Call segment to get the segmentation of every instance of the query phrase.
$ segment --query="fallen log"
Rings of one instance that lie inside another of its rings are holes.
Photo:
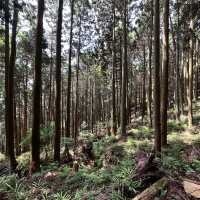
[[[169,181],[168,180],[166,177],[164,177],[160,179],[148,188],[146,189],[141,193],[132,199],[133,200],[150,200],[154,198],[161,190],[167,187]]]

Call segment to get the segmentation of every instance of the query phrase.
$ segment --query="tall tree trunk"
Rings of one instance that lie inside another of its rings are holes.
[[[180,41],[179,42],[180,38],[180,32],[179,15],[179,1],[177,0],[177,29],[176,34],[177,38],[176,43],[176,88],[175,92],[176,104],[176,117],[177,121],[180,121],[180,69],[179,71],[180,65],[179,67],[180,61],[180,43],[179,45]]]
[[[149,59],[149,79],[148,96],[148,113],[149,117],[150,127],[152,127],[152,51],[153,35],[153,0],[151,0],[151,21],[150,30],[149,47],[149,57],[148,55]]]
[[[154,63],[155,67],[154,72],[154,122],[155,140],[155,148],[156,152],[160,152],[161,150],[161,131],[160,112],[160,8],[160,1],[158,0],[154,0]]]
[[[189,56],[189,70],[188,75],[189,75],[188,79],[189,84],[188,89],[188,126],[191,127],[192,127],[193,123],[193,116],[192,105],[193,93],[192,95],[193,91],[193,57],[194,45],[193,36],[194,24],[194,20],[192,19],[190,23],[190,28],[191,32],[190,35],[191,33],[190,39]]]
[[[60,149],[61,131],[61,49],[62,28],[62,18],[63,4],[63,0],[59,0],[58,14],[57,23],[56,45],[56,98],[55,105],[56,109],[55,124],[55,129],[54,148],[54,160],[60,162]]]
[[[143,55],[144,53],[143,58],[143,63],[144,61],[143,66],[144,64],[143,69],[143,83],[142,94],[143,92],[142,97],[142,122],[143,124],[146,110],[146,51],[145,49],[146,47],[144,43]]]
[[[36,31],[35,56],[35,69],[34,67],[35,73],[34,81],[33,96],[33,111],[32,132],[32,157],[31,172],[33,173],[39,170],[40,168],[40,128],[41,118],[40,120],[41,112],[41,100],[40,102],[41,96],[42,81],[41,77],[42,59],[42,50],[43,30],[43,24],[44,4],[44,0],[38,0],[38,4],[37,25]]]
[[[113,25],[112,27],[113,31],[112,35],[113,33],[112,44],[112,134],[115,135],[116,135],[117,128],[116,119],[116,96],[115,81],[116,83],[115,79],[115,75],[116,61],[116,44],[115,46],[116,41],[115,28],[116,22],[114,21],[116,21],[115,17],[116,19],[115,12],[115,1],[113,1]]]
[[[168,82],[169,64],[169,0],[164,0],[164,13],[163,18],[164,24],[163,43],[163,57],[162,64],[163,68],[162,77],[161,103],[161,130],[162,142],[162,146],[166,146],[167,144],[167,119],[168,101]]]
[[[76,148],[77,142],[78,131],[79,121],[79,113],[78,115],[79,109],[79,74],[80,56],[81,40],[81,33],[82,17],[80,13],[79,21],[80,25],[79,23],[79,39],[78,43],[77,60],[76,77],[76,94],[75,111],[75,128],[74,132],[75,146]]]
[[[17,5],[18,7],[18,2],[19,1],[15,0],[14,3],[13,21],[12,30],[11,49],[10,60],[9,64],[8,79],[8,100],[8,132],[9,135],[8,140],[8,149],[10,161],[10,165],[12,170],[15,170],[17,163],[15,158],[14,141],[14,75],[16,56],[16,38],[17,30],[18,14],[18,10]]]
[[[53,50],[52,43],[53,43],[51,40],[51,52],[50,67],[50,73],[49,77],[50,75],[49,82],[49,95],[48,110],[48,118],[49,126],[52,120],[52,114],[53,116],[52,111],[52,84],[53,68]]]
[[[70,132],[70,125],[71,123],[70,118],[71,102],[71,72],[72,74],[71,69],[72,52],[72,48],[73,32],[73,24],[74,18],[73,20],[74,16],[74,0],[72,0],[71,3],[71,12],[70,29],[70,38],[69,51],[69,55],[68,72],[68,78],[67,95],[67,113],[66,130],[66,137],[69,137],[71,135]],[[65,147],[65,152],[68,152],[68,148],[66,144]]]
[[[9,0],[8,0],[6,1],[5,2],[5,121],[6,139],[6,155],[10,156],[9,155],[9,150],[8,152],[9,144],[9,138],[8,121],[9,112],[8,105],[8,101],[9,97],[8,90],[8,81],[9,63],[9,51],[10,53],[9,42],[10,44],[9,39]]]
[[[122,76],[122,87],[121,104],[121,134],[122,136],[126,135],[126,126],[127,122],[126,117],[126,107],[127,89],[127,0],[124,0],[123,23],[123,27],[124,49],[123,59]]]
[[[28,127],[28,120],[27,122],[28,118],[27,115],[28,99],[28,90],[27,92],[28,88],[28,62],[25,67],[24,82],[24,111],[23,116],[24,114],[23,129],[23,137],[24,139],[27,133]],[[22,149],[24,153],[27,149],[28,151],[27,146],[27,145],[24,145]]]

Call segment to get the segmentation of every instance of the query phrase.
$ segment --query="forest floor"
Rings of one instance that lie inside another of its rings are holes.
[[[105,134],[94,135],[87,131],[80,133],[80,147],[74,155],[76,162],[67,164],[64,162],[60,165],[51,161],[45,161],[41,168],[41,172],[37,173],[32,176],[22,176],[27,172],[30,160],[30,152],[23,154],[18,158],[19,167],[21,171],[21,178],[17,175],[10,175],[6,174],[6,168],[4,168],[6,162],[4,156],[0,154],[0,159],[1,163],[0,170],[0,199],[34,200],[49,200],[53,199],[60,200],[120,200],[124,199],[143,200],[151,199],[172,200],[183,200],[200,199],[200,107],[200,103],[196,103],[194,110],[194,127],[190,129],[187,128],[187,120],[186,116],[182,116],[179,123],[174,120],[169,120],[168,125],[169,134],[168,139],[169,144],[162,154],[160,158],[154,158],[152,153],[153,141],[153,129],[141,124],[135,119],[128,132],[127,137],[122,139],[118,137],[103,135]]]

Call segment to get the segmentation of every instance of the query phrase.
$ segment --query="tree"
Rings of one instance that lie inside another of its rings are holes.
[[[71,11],[70,28],[70,34],[69,51],[69,55],[68,72],[68,78],[67,95],[67,112],[66,129],[66,137],[69,137],[71,135],[70,132],[70,128],[71,122],[70,118],[71,104],[71,77],[72,71],[71,67],[72,68],[71,64],[72,56],[72,48],[73,34],[73,30],[74,14],[74,0],[72,0],[71,3]],[[65,148],[65,152],[68,152],[68,148],[66,143]]]
[[[158,0],[154,0],[154,67],[155,65],[154,74],[154,122],[155,140],[155,148],[156,152],[160,152],[161,150],[161,131],[160,112],[160,1]]]
[[[15,157],[14,135],[15,128],[14,127],[14,75],[16,56],[16,38],[17,32],[18,12],[18,1],[16,0],[14,2],[13,22],[12,27],[11,50],[10,57],[9,65],[8,74],[8,118],[8,125],[7,123],[8,129],[8,150],[10,161],[10,165],[12,170],[15,170],[17,163]]]
[[[163,41],[163,47],[162,74],[162,79],[161,98],[161,130],[162,142],[162,146],[166,146],[167,144],[167,119],[168,101],[168,81],[169,63],[169,0],[165,0],[164,3],[164,9],[163,20],[164,24]]]
[[[127,90],[127,0],[124,0],[123,17],[123,38],[124,42],[123,47],[124,47],[123,58],[122,77],[122,87],[121,104],[121,134],[122,136],[126,135],[126,127],[127,123],[126,110]]]
[[[193,116],[192,105],[193,93],[192,95],[193,91],[193,59],[194,43],[193,35],[194,27],[194,19],[191,19],[190,24],[190,34],[189,51],[189,63],[188,80],[188,85],[189,83],[188,88],[188,126],[191,128],[193,124]]]
[[[9,145],[8,141],[9,136],[8,125],[8,118],[9,114],[8,103],[9,94],[8,93],[8,79],[9,61],[10,52],[9,43],[10,43],[9,40],[9,0],[5,1],[5,121],[6,139],[6,152],[8,156],[8,149]]]
[[[116,128],[117,130],[116,123],[116,92],[115,85],[116,87],[115,82],[116,82],[115,79],[116,75],[115,71],[116,65],[116,37],[115,30],[116,22],[115,5],[115,1],[113,1],[113,23],[112,30],[113,28],[112,43],[112,132],[115,136],[116,134]]]
[[[180,41],[180,21],[179,23],[180,8],[179,1],[177,0],[177,23],[176,44],[176,49],[175,47],[176,51],[176,88],[175,92],[176,104],[176,117],[177,121],[180,121],[180,74],[179,70],[180,66],[179,67],[180,63],[180,43],[179,45]]]
[[[62,29],[62,16],[63,4],[63,0],[59,0],[58,12],[57,25],[56,44],[56,100],[55,105],[56,109],[55,124],[55,128],[54,155],[54,160],[56,161],[60,161],[60,147],[61,129],[61,47]]]
[[[32,132],[32,157],[31,172],[35,172],[39,170],[40,168],[40,124],[41,116],[40,118],[41,106],[40,98],[41,96],[41,88],[42,82],[41,78],[42,58],[42,50],[43,30],[43,24],[44,4],[44,0],[38,0],[38,5],[37,24],[36,33],[35,54],[35,66],[34,70],[35,74],[34,80],[33,97],[33,111]]]

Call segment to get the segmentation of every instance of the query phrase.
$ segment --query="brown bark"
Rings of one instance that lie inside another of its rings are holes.
[[[192,95],[193,91],[193,56],[194,46],[193,35],[194,23],[193,18],[190,23],[190,32],[191,30],[190,36],[191,34],[190,39],[189,56],[189,63],[188,80],[188,85],[189,83],[188,88],[188,126],[191,127],[192,127],[193,123],[193,116],[192,105],[193,93]]]
[[[17,163],[15,157],[15,152],[14,147],[15,149],[14,140],[14,75],[16,56],[16,38],[17,32],[18,14],[18,10],[17,5],[18,7],[18,1],[16,0],[14,2],[13,22],[12,27],[11,51],[8,74],[8,118],[8,146],[8,150],[10,162],[10,166],[12,170],[15,170]]]
[[[10,52],[9,43],[10,43],[9,40],[9,0],[5,1],[5,121],[6,139],[6,155],[8,155],[8,150],[9,144],[8,139],[9,139],[8,122],[9,109],[8,108],[8,100],[9,96],[8,91],[8,80],[9,62],[9,56]]]
[[[161,104],[161,130],[162,142],[162,146],[166,146],[167,144],[167,119],[168,101],[168,82],[169,64],[169,0],[165,0],[164,3],[164,14],[163,18],[164,24],[163,43],[163,54],[162,67],[163,65],[162,79]]]
[[[63,4],[63,0],[59,0],[58,14],[57,23],[56,45],[56,98],[55,105],[56,109],[55,124],[55,129],[54,148],[54,160],[60,162],[60,149],[61,131],[61,49],[62,28],[62,18]]]
[[[79,38],[78,45],[77,60],[76,77],[76,94],[75,111],[75,127],[74,131],[75,147],[77,143],[78,130],[79,122],[79,114],[78,116],[79,108],[79,73],[80,57],[81,41],[81,33],[82,17],[80,13],[79,21],[80,19],[79,24],[80,22],[79,27]]]
[[[124,48],[122,72],[122,86],[121,103],[121,134],[122,136],[126,135],[126,126],[127,122],[126,115],[126,108],[127,90],[127,0],[124,0],[123,17],[123,36],[124,42],[123,46]]]
[[[116,21],[115,17],[116,19],[115,12],[115,3],[113,0],[113,25],[112,27],[113,31],[112,35],[113,33],[112,44],[112,134],[115,135],[116,135],[117,128],[116,123],[116,94],[115,81],[116,83],[115,76],[116,60],[116,45],[115,47],[116,39],[115,30],[116,22],[114,21]]]
[[[154,122],[155,140],[155,148],[156,152],[160,152],[161,150],[161,131],[160,112],[160,8],[159,10],[160,5],[160,1],[158,0],[154,0],[154,63],[155,67],[154,72]]]
[[[71,72],[72,74],[71,69],[72,52],[72,48],[73,32],[73,24],[74,18],[73,20],[74,16],[74,0],[72,0],[71,3],[71,12],[70,29],[70,37],[69,52],[69,56],[68,73],[68,78],[67,95],[67,113],[66,130],[66,137],[69,137],[71,135],[70,132],[70,126],[71,122],[70,118],[71,102]]]
[[[44,4],[44,0],[38,0],[38,6],[37,23],[36,34],[36,38],[35,49],[36,47],[35,54],[35,69],[34,67],[35,75],[34,79],[33,98],[33,111],[32,132],[32,157],[31,172],[33,173],[39,170],[40,168],[40,129],[41,117],[40,119],[41,113],[41,100],[40,102],[41,96],[41,91],[42,81],[41,77],[42,59],[42,48],[43,28],[43,24]]]

